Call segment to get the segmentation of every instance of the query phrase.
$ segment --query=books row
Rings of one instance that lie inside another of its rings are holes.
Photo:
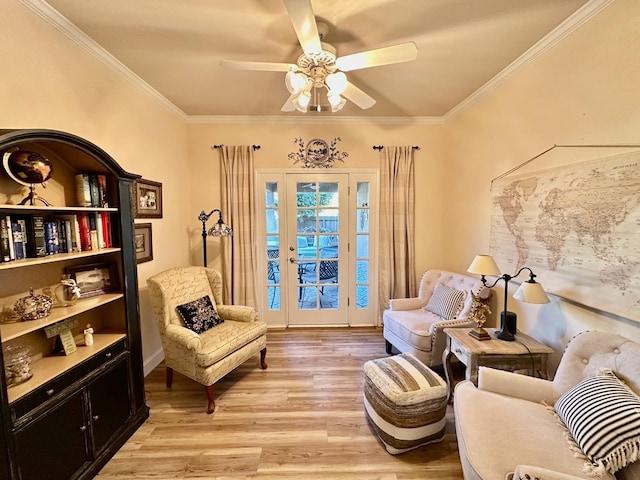
[[[87,207],[93,207],[108,208],[109,206],[107,192],[107,183],[106,176],[101,174],[78,174],[75,176],[76,186],[76,197],[78,206]]]
[[[27,258],[43,257],[60,253],[67,253],[88,251],[113,247],[110,213],[106,212],[83,212],[78,214],[68,215],[59,215],[52,217],[40,215],[8,215],[0,217],[0,261],[5,262]]]

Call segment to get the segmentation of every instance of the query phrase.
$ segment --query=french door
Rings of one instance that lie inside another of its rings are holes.
[[[261,242],[259,261],[262,277],[260,293],[261,317],[271,325],[285,326],[374,325],[377,317],[377,278],[370,273],[375,271],[375,221],[373,200],[377,195],[377,173],[371,172],[302,173],[298,172],[258,173],[259,207],[264,213],[259,230]]]

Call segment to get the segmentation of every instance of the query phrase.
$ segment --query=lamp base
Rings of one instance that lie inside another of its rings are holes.
[[[501,330],[495,333],[495,338],[506,341],[515,341],[515,335],[517,331],[517,315],[513,312],[505,311],[501,313]]]
[[[490,334],[483,328],[479,327],[472,329],[469,333],[469,335],[476,339],[481,341],[490,340],[491,338]]]

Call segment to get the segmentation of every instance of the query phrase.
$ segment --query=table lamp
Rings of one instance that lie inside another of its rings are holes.
[[[507,341],[514,341],[517,330],[517,315],[513,312],[507,311],[508,291],[508,282],[520,275],[524,270],[528,270],[530,275],[529,280],[523,282],[513,295],[515,299],[526,303],[541,304],[549,303],[549,299],[541,285],[535,281],[536,274],[528,267],[522,267],[513,275],[505,274],[501,274],[499,268],[491,255],[476,255],[476,256],[467,270],[468,272],[481,275],[481,280],[484,286],[491,289],[501,280],[505,281],[504,292],[504,308],[501,314],[500,331],[495,333],[495,338]],[[489,286],[485,276],[497,276],[499,277]]]

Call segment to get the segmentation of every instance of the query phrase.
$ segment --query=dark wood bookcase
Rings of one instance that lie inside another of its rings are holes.
[[[54,173],[45,188],[36,184],[36,192],[47,200],[49,206],[37,200],[31,205],[18,205],[25,195],[25,188],[0,169],[0,217],[37,215],[47,217],[97,212],[109,215],[111,247],[28,258],[0,263],[0,339],[3,347],[0,356],[0,479],[42,480],[91,479],[148,417],[144,388],[131,193],[133,183],[139,176],[126,172],[103,150],[85,139],[63,132],[48,130],[0,130],[0,157],[17,149],[39,153],[51,162]],[[31,288],[37,294],[54,292],[63,274],[92,264],[106,264],[117,278],[110,279],[116,288],[81,298],[72,306],[54,306],[48,316],[35,320],[19,320],[12,310],[17,300],[28,295]],[[83,173],[97,174],[106,176],[108,206],[91,207],[77,206],[75,175]],[[8,387],[5,374],[6,350],[8,346],[28,346],[31,352],[33,376],[27,381]],[[71,322],[71,331],[77,341],[77,350],[67,355],[58,351],[55,338],[47,338],[45,328]],[[92,346],[83,345],[81,339],[86,324],[91,324],[95,332]]]

